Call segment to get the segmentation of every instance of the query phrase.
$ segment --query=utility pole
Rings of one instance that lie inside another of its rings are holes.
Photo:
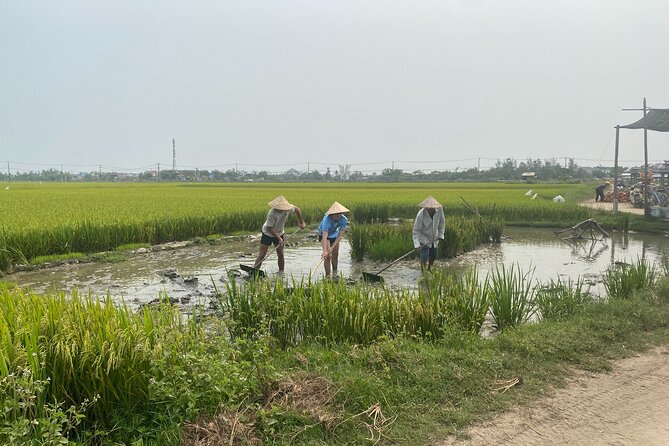
[[[99,180],[102,181],[102,178],[101,165],[99,165]]]
[[[480,158],[479,156],[477,163],[477,170],[480,171]]]
[[[176,172],[176,153],[175,140],[173,137],[172,141],[173,147],[173,161],[172,170]]]
[[[10,167],[10,163],[11,162],[7,161],[7,167],[8,181],[11,181],[11,174]]]
[[[159,181],[160,179],[160,164],[158,161],[157,166],[157,177]]]
[[[65,181],[64,176],[63,170],[63,166],[61,163],[61,181],[63,182]]]

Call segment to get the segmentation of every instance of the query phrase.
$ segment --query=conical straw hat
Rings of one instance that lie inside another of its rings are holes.
[[[347,212],[351,212],[348,209],[339,203],[335,201],[329,209],[328,209],[326,213],[327,215],[338,214]]]
[[[287,201],[284,196],[278,196],[273,200],[269,202],[268,203],[269,206],[274,209],[288,211],[286,210],[291,210],[295,207]]]
[[[442,206],[436,199],[431,196],[429,196],[423,200],[419,205],[420,207],[425,208],[441,208]]]

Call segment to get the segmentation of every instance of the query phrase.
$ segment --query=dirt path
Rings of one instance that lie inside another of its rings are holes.
[[[578,203],[584,206],[606,211],[613,211],[613,203],[609,202],[595,202],[594,198],[589,199]],[[627,202],[618,202],[618,210],[621,212],[625,212],[638,215],[644,215],[644,208],[636,208]]]
[[[553,396],[536,402],[533,406],[511,410],[482,425],[475,426],[469,430],[470,440],[462,441],[451,438],[437,445],[478,446],[495,444],[506,445],[633,445],[656,446],[669,444],[669,347],[658,347],[648,352],[613,363],[613,372],[597,374],[580,373],[566,388],[557,390]]]

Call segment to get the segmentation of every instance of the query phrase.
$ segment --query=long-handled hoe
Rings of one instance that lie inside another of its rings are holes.
[[[266,254],[261,260],[252,266],[240,264],[240,269],[250,274],[248,275],[257,278],[262,278],[267,276],[263,270],[258,269],[261,264],[273,253],[276,251],[276,244]],[[303,229],[298,227],[298,229],[289,235],[284,238],[284,242],[289,239]]]
[[[403,255],[392,262],[374,274],[374,273],[363,272],[362,275],[363,280],[370,282],[383,282],[384,280],[380,273],[386,270],[401,260],[405,258],[411,254],[415,251],[413,248],[412,250]]]

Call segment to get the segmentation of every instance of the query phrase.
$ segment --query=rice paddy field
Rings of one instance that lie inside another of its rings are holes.
[[[232,275],[215,294],[214,313],[181,314],[164,292],[155,304],[133,309],[108,297],[94,297],[79,291],[39,293],[0,281],[0,444],[161,445],[247,444],[256,445],[433,444],[434,435],[459,434],[465,426],[514,405],[541,397],[549,387],[563,384],[572,369],[603,370],[611,358],[623,356],[653,343],[666,343],[669,315],[669,257],[658,264],[637,263],[612,267],[603,280],[609,299],[592,297],[581,282],[559,279],[539,284],[517,265],[498,267],[482,281],[474,268],[459,276],[439,270],[423,273],[415,289],[305,278],[238,282]],[[410,224],[384,225],[389,218],[413,218],[422,199],[431,194],[444,205],[450,230],[444,244],[456,248],[441,255],[451,257],[487,242],[499,243],[504,225],[569,226],[594,216],[606,227],[628,228],[636,221],[627,216],[612,216],[575,204],[592,190],[589,185],[456,184],[14,184],[0,193],[0,266],[4,269],[43,255],[106,250],[132,243],[158,243],[209,235],[259,231],[271,199],[281,194],[301,208],[308,224],[314,226],[335,199],[351,209],[352,230],[347,234],[353,258],[390,258],[407,249]],[[503,378],[523,377],[506,392],[490,392]],[[495,338],[483,340],[482,327],[491,323],[498,329]],[[551,201],[558,193],[567,200],[564,204]]]
[[[257,231],[264,220],[268,208],[266,203],[280,194],[300,207],[308,224],[318,223],[324,212],[335,200],[351,209],[351,222],[358,223],[384,221],[390,217],[413,218],[418,209],[417,204],[429,194],[444,204],[447,216],[473,216],[475,210],[484,216],[500,218],[507,224],[551,225],[572,224],[590,217],[595,211],[576,205],[579,199],[590,194],[591,186],[578,184],[554,184],[538,185],[495,183],[403,183],[383,184],[327,183],[300,184],[178,183],[13,183],[0,194],[0,269],[6,270],[11,264],[27,262],[39,256],[77,252],[89,253],[109,250],[122,245],[136,243],[154,244],[216,234],[229,234],[241,231]],[[557,195],[565,197],[566,203],[554,203],[551,199]],[[533,189],[534,199],[525,194]]]

